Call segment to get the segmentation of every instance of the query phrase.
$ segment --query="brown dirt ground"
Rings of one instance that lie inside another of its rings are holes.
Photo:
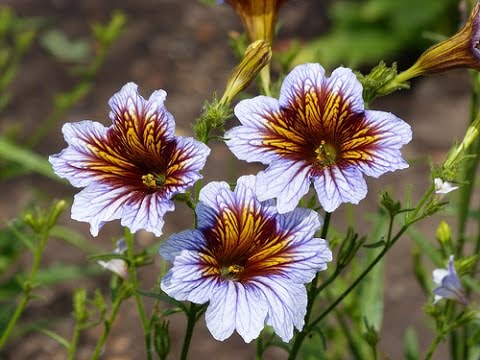
[[[137,82],[144,97],[159,87],[168,90],[167,107],[174,115],[180,132],[191,134],[189,123],[198,115],[204,100],[210,98],[213,92],[222,93],[225,79],[235,61],[227,45],[227,30],[241,30],[240,22],[228,6],[207,7],[195,1],[159,0],[133,0],[116,2],[53,0],[38,2],[27,0],[3,1],[22,15],[44,15],[70,36],[85,36],[92,21],[106,21],[114,7],[125,9],[130,23],[122,38],[112,48],[105,65],[97,76],[94,91],[67,113],[64,122],[92,119],[108,124],[107,99],[128,81]],[[412,91],[400,93],[375,103],[375,108],[392,112],[410,123],[414,130],[414,140],[405,148],[404,155],[410,160],[415,160],[407,171],[384,176],[381,180],[368,179],[370,194],[356,210],[360,214],[376,209],[378,191],[387,187],[399,195],[405,192],[406,184],[412,184],[414,196],[418,196],[429,183],[427,157],[440,162],[455,139],[460,139],[466,126],[468,103],[468,78],[465,72],[453,72],[446,75],[415,81]],[[408,325],[413,324],[419,332],[421,345],[425,350],[432,336],[425,326],[422,308],[427,300],[413,278],[411,262],[412,241],[406,237],[392,251],[386,262],[385,316],[381,347],[392,359],[402,358],[403,334]],[[51,94],[70,88],[73,82],[63,67],[59,67],[43,49],[36,48],[23,62],[22,70],[12,86],[14,100],[5,113],[0,127],[20,123],[26,136],[32,127],[52,110]],[[72,330],[71,305],[71,288],[81,285],[91,289],[99,286],[106,290],[109,277],[103,276],[60,286],[42,292],[43,301],[32,303],[24,316],[32,318],[48,316],[56,319],[51,327],[69,339]],[[69,187],[62,187],[35,175],[2,184],[0,196],[0,219],[12,218],[28,204],[37,188],[53,197],[69,197],[77,191]],[[134,303],[129,301],[123,307],[102,359],[144,359],[142,335]],[[320,1],[290,1],[282,11],[283,26],[280,35],[280,42],[293,34],[306,39],[324,30],[326,25]],[[191,359],[253,359],[253,346],[246,346],[237,335],[222,343],[213,341],[201,320],[191,348]],[[65,359],[65,353],[61,347],[43,334],[31,333],[11,345],[4,356],[9,359]],[[223,144],[215,144],[204,173],[206,181],[231,178],[233,167],[235,174],[255,172],[261,167],[237,162]],[[82,264],[87,262],[84,255],[61,242],[51,242],[48,247],[46,263],[62,262]],[[44,155],[56,153],[65,147],[59,124],[37,149]],[[164,236],[190,226],[191,219],[180,215],[186,209],[179,205],[176,212],[167,215]],[[95,329],[82,336],[78,359],[88,359],[101,329]],[[172,358],[178,358],[184,326],[183,319],[173,317]],[[106,250],[110,250],[111,238],[119,234],[119,227],[116,223],[107,225],[95,241]],[[154,265],[141,270],[141,283],[144,288],[155,286],[159,264],[157,260]],[[87,225],[69,220],[67,214],[61,220],[90,237]],[[153,235],[141,233],[138,239],[139,248],[154,243]],[[433,230],[440,217],[436,217],[421,227],[433,236]],[[340,230],[344,229],[342,211],[334,219],[334,225]],[[284,359],[283,351],[269,352],[269,359]],[[314,20],[309,14],[320,14]],[[366,221],[360,216],[359,223]]]

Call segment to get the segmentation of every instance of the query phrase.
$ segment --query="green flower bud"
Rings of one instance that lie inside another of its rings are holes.
[[[452,249],[451,236],[451,229],[447,222],[441,220],[437,228],[436,233],[436,238],[438,241],[440,245],[445,252],[446,253],[451,253]]]
[[[228,103],[240,92],[246,88],[255,78],[265,65],[269,64],[272,54],[270,45],[267,41],[259,40],[250,44],[245,51],[243,58],[239,64],[233,69],[228,78],[225,92],[220,102],[223,103]]]
[[[166,359],[171,347],[170,343],[169,326],[169,321],[163,320],[156,323],[154,327],[155,332],[154,333],[154,344],[155,350],[160,359]]]

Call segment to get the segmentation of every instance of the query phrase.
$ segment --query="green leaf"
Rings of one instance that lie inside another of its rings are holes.
[[[2,159],[14,162],[31,171],[35,172],[53,180],[61,182],[62,180],[54,173],[50,164],[45,157],[41,156],[30,150],[24,148],[7,140],[7,139],[0,137],[0,159]],[[4,176],[0,175],[0,179]]]
[[[422,233],[417,230],[415,226],[410,226],[406,232],[419,247],[424,255],[425,254],[436,267],[443,268],[444,266],[444,262],[442,258],[441,253],[435,247]]]
[[[384,261],[380,260],[377,264],[364,279],[358,288],[358,298],[360,309],[360,314],[359,319],[361,320],[360,327],[363,334],[368,330],[365,325],[363,319],[367,319],[370,326],[378,332],[381,332],[383,317],[384,301],[383,297],[384,283]],[[376,217],[376,221],[373,226],[372,235],[372,239],[381,239],[383,234],[386,230],[389,219],[385,212],[379,211]],[[365,264],[371,263],[383,249],[377,248],[372,248],[367,254]]]
[[[47,268],[41,270],[37,273],[36,280],[36,286],[49,286],[54,284],[59,283],[78,278],[83,277],[100,274],[102,272],[101,268],[94,264],[90,265],[74,265],[54,264]]]
[[[41,45],[55,57],[62,61],[78,63],[87,61],[91,54],[90,42],[84,39],[72,40],[67,38],[66,34],[60,30],[55,29],[44,33],[40,39]]]
[[[480,295],[480,284],[479,282],[469,275],[464,275],[463,274],[462,279],[468,287],[478,294]]]
[[[386,243],[384,240],[380,240],[380,241],[374,243],[368,244],[366,244],[362,245],[362,247],[370,249],[374,249],[376,248],[383,247],[387,244]]]
[[[157,293],[155,292],[145,291],[138,289],[137,290],[137,291],[140,295],[153,298],[162,301],[166,302],[179,308],[184,312],[186,313],[188,312],[188,308],[185,304],[170,297],[163,292]]]
[[[48,336],[57,342],[61,345],[66,349],[69,349],[70,347],[70,343],[65,338],[54,332],[47,329],[39,329],[39,331]]]
[[[416,360],[420,359],[420,354],[419,350],[418,337],[414,328],[410,326],[409,326],[405,332],[404,343],[405,358],[408,360]]]
[[[68,244],[73,246],[85,252],[90,254],[99,253],[105,250],[98,247],[94,244],[90,242],[82,235],[76,231],[70,228],[63,226],[59,225],[55,225],[50,231],[50,236],[61,240]]]

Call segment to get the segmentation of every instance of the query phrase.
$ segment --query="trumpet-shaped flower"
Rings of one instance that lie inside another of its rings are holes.
[[[206,145],[188,137],[174,136],[175,125],[174,118],[166,109],[164,105],[166,94],[165,90],[156,90],[147,101],[137,93],[137,84],[128,83],[108,101],[111,109],[109,116],[113,124],[107,128],[99,123],[87,120],[65,124],[62,129],[65,139],[69,146],[58,154],[50,156],[49,160],[58,176],[65,178],[75,187],[86,187],[75,196],[72,208],[72,219],[90,223],[91,234],[95,236],[106,222],[118,219],[133,232],[143,229],[161,235],[164,213],[174,210],[174,204],[171,199],[175,194],[184,192],[201,177],[199,172],[203,167],[210,150]]]
[[[343,202],[357,203],[367,195],[367,186],[362,174],[376,178],[387,172],[408,167],[401,155],[400,148],[411,140],[412,133],[409,125],[389,112],[365,110],[362,95],[362,86],[349,68],[337,68],[328,79],[320,64],[305,64],[296,67],[285,79],[282,85],[279,100],[269,97],[261,96],[241,101],[235,108],[235,114],[242,124],[226,132],[227,144],[233,153],[241,160],[269,165],[267,169],[258,174],[256,193],[260,201],[276,198],[279,212],[283,213],[293,210],[300,200],[308,191],[312,182],[318,195],[320,203],[326,211],[332,212]]]
[[[247,343],[257,337],[265,324],[270,325],[283,341],[287,341],[293,337],[293,328],[302,329],[307,306],[307,294],[304,284],[310,282],[318,271],[326,269],[326,263],[332,260],[332,254],[325,240],[314,237],[314,233],[322,225],[319,216],[312,210],[298,208],[287,214],[279,214],[273,201],[259,202],[254,194],[255,176],[240,177],[233,192],[226,182],[212,182],[205,186],[200,193],[200,201],[196,210],[198,217],[198,229],[185,231],[173,235],[161,245],[160,254],[174,265],[161,281],[161,289],[177,300],[186,300],[201,304],[209,302],[206,312],[207,327],[217,340],[225,340],[236,330]]]
[[[435,269],[433,272],[433,280],[437,287],[433,290],[434,296],[435,294],[434,303],[435,303],[444,298],[454,300],[464,305],[468,305],[468,299],[467,299],[457,274],[454,265],[454,257],[455,256],[451,255],[448,264],[448,269]]]
[[[277,15],[280,8],[286,0],[216,0],[220,3],[226,2],[232,6],[240,17],[250,41],[251,42],[258,40],[266,40],[272,43],[276,22]]]
[[[461,30],[451,37],[429,48],[421,55],[413,66],[404,72],[403,77],[410,78],[427,74],[434,74],[457,68],[471,68],[480,71],[480,52],[479,48],[480,42],[480,2],[477,1],[466,23]]]

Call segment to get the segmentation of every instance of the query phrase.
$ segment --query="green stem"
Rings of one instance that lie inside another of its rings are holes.
[[[430,346],[426,355],[425,360],[429,360],[432,359],[433,354],[442,339],[443,336],[440,336],[438,334]]]
[[[320,293],[321,289],[323,289],[337,277],[339,272],[335,271],[335,273],[328,279],[317,289],[318,273],[312,282],[309,288],[307,295],[308,299],[305,320],[305,328],[308,323],[316,296]],[[297,333],[288,359],[295,359],[300,348],[308,332],[304,330]],[[323,239],[327,238],[331,215],[330,211],[325,213],[323,228],[322,226],[321,238]]]
[[[270,87],[270,64],[269,62],[260,72],[260,81],[262,90],[264,95],[269,96],[271,96]]]
[[[263,355],[264,350],[263,343],[262,333],[258,338],[256,342],[256,354],[255,359],[257,360],[261,360]]]
[[[191,303],[190,308],[188,314],[187,326],[183,344],[182,349],[182,351],[180,359],[182,360],[186,360],[187,358],[190,345],[193,333],[194,328],[197,320],[196,315],[197,310],[197,306],[193,303]]]
[[[424,216],[421,216],[405,224],[392,239],[388,241],[384,248],[370,264],[344,292],[325,310],[313,321],[309,324],[305,326],[304,330],[298,334],[292,347],[288,360],[295,360],[300,348],[301,344],[308,333],[334,309],[342,302],[344,298],[350,294],[363,280],[375,266],[384,256],[405,232],[410,226],[424,218]]]
[[[34,253],[34,259],[30,274],[27,280],[23,285],[23,294],[21,299],[0,340],[0,349],[3,348],[13,329],[24,310],[27,304],[30,299],[31,292],[33,289],[33,285],[35,282],[36,275],[40,265],[46,243],[49,236],[49,231],[45,229],[39,240],[38,245]]]
[[[68,356],[68,360],[74,360],[75,358],[78,341],[80,334],[81,328],[83,324],[81,324],[78,322],[76,322],[71,342],[70,343]]]
[[[152,360],[151,338],[150,331],[149,322],[147,319],[142,299],[140,295],[137,290],[139,288],[138,284],[138,280],[136,270],[134,253],[133,248],[133,236],[127,227],[125,230],[125,237],[127,248],[127,256],[129,260],[129,279],[132,286],[135,299],[143,328],[145,337],[145,343],[147,359]]]
[[[355,289],[358,284],[362,281],[375,266],[393,246],[403,234],[414,222],[411,222],[404,225],[395,236],[391,241],[388,241],[384,248],[370,264],[344,292],[325,310],[307,327],[311,330],[315,326],[333,310],[349,293]],[[421,219],[420,217],[417,221]]]
[[[434,192],[435,189],[433,183],[427,190],[422,197],[413,211],[409,213],[406,219],[407,224],[408,223],[413,223],[419,221],[417,220],[410,220],[416,218],[419,212],[424,206]]]
[[[112,305],[112,310],[109,318],[104,321],[104,330],[100,338],[97,343],[93,354],[91,359],[94,360],[98,359],[100,355],[106,341],[110,333],[111,328],[115,320],[118,313],[119,308],[122,303],[127,297],[127,291],[124,286],[122,293],[119,294]],[[73,356],[71,359],[74,360]]]

